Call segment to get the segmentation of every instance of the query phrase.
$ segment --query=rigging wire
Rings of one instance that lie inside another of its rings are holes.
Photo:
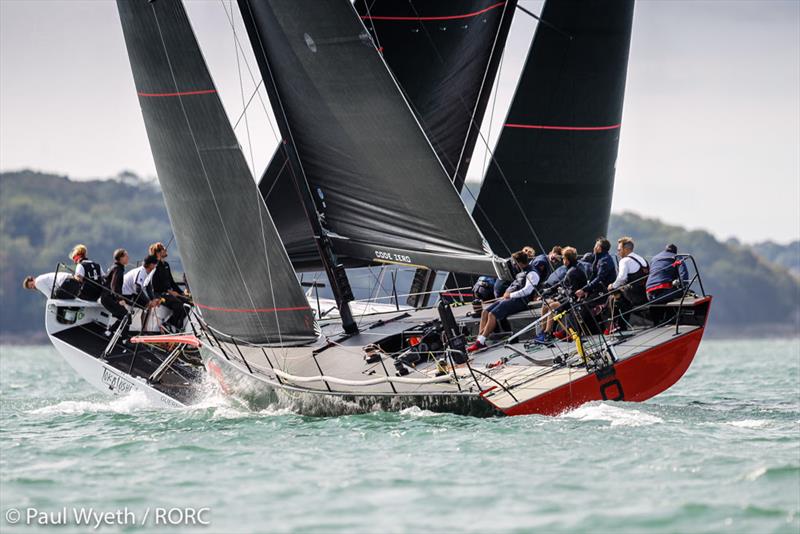
[[[257,87],[253,94],[257,94],[263,110],[267,116],[267,121],[274,136],[276,141],[281,142],[281,137],[276,132],[274,126],[269,118],[270,114],[261,94],[258,89],[263,82],[263,78],[259,78],[260,82],[256,83],[256,77],[255,77],[247,59],[245,52],[236,34],[233,16],[233,10],[232,8],[230,14],[225,5],[224,0],[220,0],[220,3],[225,13],[227,19],[234,34],[235,41],[238,48],[241,52],[246,67],[252,82]]]
[[[252,170],[255,174],[255,163],[253,153],[247,110],[248,105],[245,101],[245,96],[241,68],[239,47],[235,45],[239,42],[235,27],[232,23],[231,30],[234,38],[238,78],[243,108],[242,115],[243,113],[246,129]],[[269,286],[272,302],[276,302],[274,289],[274,285],[271,274],[271,267],[264,226],[264,220],[262,208],[266,209],[260,194],[254,195],[259,215],[259,220],[267,272],[267,279]],[[279,344],[283,345],[282,335],[280,325],[280,318],[277,310],[273,305],[273,312]],[[233,14],[232,0],[229,0],[229,5]],[[255,90],[261,85],[261,80]]]

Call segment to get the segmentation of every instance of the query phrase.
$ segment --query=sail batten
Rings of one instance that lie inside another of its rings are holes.
[[[581,250],[590,250],[596,237],[605,234],[609,219],[619,138],[633,14],[633,0],[546,0],[541,16],[542,23],[538,24],[515,94],[477,200],[476,221],[491,244],[499,249],[503,240],[514,248],[539,242],[546,248],[556,245],[572,245]],[[516,197],[525,208],[525,213],[508,209],[508,198]],[[525,220],[535,229],[535,236],[531,231]]]
[[[388,261],[434,268],[457,268],[460,261],[473,272],[495,273],[495,260],[442,165],[358,15],[348,0],[318,2],[306,0],[280,0],[269,2],[240,1],[240,7],[261,71],[270,90],[276,113],[284,117],[282,131],[287,142],[285,149],[295,152],[324,229],[329,233],[337,253],[364,261],[377,262]],[[273,159],[278,170],[283,163],[278,159]],[[291,164],[282,173],[291,172]]]
[[[119,0],[117,4],[142,112],[166,206],[197,306],[208,324],[222,334],[252,343],[293,344],[314,341],[317,337],[313,316],[267,210],[258,192],[206,66],[182,4],[177,0]]]

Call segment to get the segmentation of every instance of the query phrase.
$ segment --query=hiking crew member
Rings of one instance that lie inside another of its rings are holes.
[[[617,310],[617,315],[621,315],[647,302],[645,290],[645,284],[649,271],[649,265],[646,260],[634,252],[634,241],[629,237],[623,237],[618,240],[617,252],[619,257],[619,270],[616,280],[608,286],[608,291],[621,290],[612,294],[609,299],[609,305],[615,306]]]
[[[124,297],[135,305],[142,307],[146,306],[155,299],[151,285],[151,273],[153,273],[158,263],[158,259],[154,255],[149,255],[145,257],[142,265],[133,269],[124,275],[122,293]]]
[[[120,248],[114,251],[114,264],[109,270],[105,278],[105,283],[106,289],[101,296],[100,301],[104,308],[110,312],[117,321],[106,330],[106,335],[109,336],[116,331],[128,312],[124,305],[125,301],[122,295],[125,270],[125,266],[128,264],[129,258],[125,249]],[[126,324],[119,338],[124,339],[128,337],[128,333],[129,323]]]
[[[529,257],[525,252],[515,252],[512,257],[518,268],[519,272],[500,300],[487,307],[482,313],[479,334],[476,341],[467,349],[470,353],[486,347],[486,337],[494,331],[498,321],[502,321],[511,315],[528,309],[528,304],[535,295],[535,291],[540,281],[540,276],[532,264]]]
[[[616,278],[616,266],[609,252],[611,246],[609,240],[604,237],[600,237],[596,241],[594,248],[594,260],[592,266],[592,274],[589,283],[584,287],[575,293],[578,298],[590,298],[606,291],[608,285],[613,283]]]
[[[97,301],[103,293],[103,279],[104,275],[102,269],[98,263],[92,261],[87,258],[88,251],[85,245],[79,244],[73,248],[70,256],[76,265],[74,278],[81,285],[78,291],[77,298],[89,301]]]
[[[50,298],[74,299],[79,286],[77,282],[71,274],[66,272],[60,272],[57,274],[53,272],[39,275],[35,278],[27,275],[23,281],[23,288],[31,290],[37,290]],[[75,291],[70,295],[65,294],[60,296],[63,284],[70,280],[74,283],[73,290]],[[51,298],[51,291],[53,294]]]
[[[646,293],[649,303],[665,303],[679,298],[683,291],[682,287],[688,284],[689,277],[687,268],[683,262],[677,258],[677,246],[671,243],[661,252],[652,257],[650,272],[646,282]],[[664,310],[658,307],[652,307],[650,311],[652,320],[658,325],[664,317]]]
[[[149,253],[158,259],[158,263],[152,276],[152,288],[155,296],[161,299],[161,303],[173,312],[166,323],[176,331],[182,331],[186,314],[183,305],[185,301],[182,297],[182,293],[180,288],[174,280],[169,264],[164,259],[169,255],[166,248],[162,243],[158,242],[153,244],[149,247]]]
[[[543,332],[533,339],[538,343],[548,343],[552,341],[552,333],[555,323],[553,316],[569,305],[569,299],[576,299],[576,293],[587,284],[587,278],[584,272],[578,265],[577,252],[575,248],[571,247],[564,247],[562,251],[562,261],[566,271],[561,285],[567,293],[561,299],[553,298],[547,298],[544,302],[542,309],[543,313],[549,312]],[[548,289],[544,296],[549,296],[557,289],[554,287]]]

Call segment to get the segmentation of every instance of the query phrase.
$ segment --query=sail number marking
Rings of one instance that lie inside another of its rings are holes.
[[[411,263],[411,257],[407,255],[402,255],[388,252],[384,251],[375,250],[375,257],[379,259],[388,261],[406,263]]]

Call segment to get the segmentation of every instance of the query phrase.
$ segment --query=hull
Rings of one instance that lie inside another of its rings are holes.
[[[271,406],[290,409],[295,412],[310,416],[332,416],[347,415],[380,411],[399,411],[411,408],[416,408],[437,412],[480,417],[503,415],[500,411],[476,394],[434,394],[422,395],[378,394],[360,395],[315,391],[287,386],[261,377],[255,377],[237,363],[227,360],[214,351],[204,349],[202,353],[209,375],[216,381],[223,393],[236,398],[255,411]]]
[[[53,345],[66,362],[75,370],[78,375],[98,390],[104,393],[115,396],[123,396],[133,394],[142,394],[154,407],[169,408],[183,407],[185,405],[148,385],[140,379],[134,378],[106,364],[94,357],[67,343],[53,336],[49,336]]]
[[[557,415],[589,402],[606,400],[640,402],[651,398],[663,392],[673,385],[683,376],[693,360],[703,335],[704,329],[698,329],[659,346],[615,364],[608,369],[585,376],[502,411],[507,415],[528,415],[532,414]]]
[[[153,406],[170,408],[186,406],[199,394],[204,373],[194,366],[177,360],[165,368],[159,377],[151,382],[147,379],[157,370],[168,354],[166,351],[146,346],[124,346],[117,344],[103,357],[110,339],[103,334],[112,319],[99,303],[76,300],[49,299],[45,310],[45,324],[49,339],[57,351],[77,374],[98,390],[109,395],[119,396],[133,394],[142,395]],[[141,323],[138,316],[133,325],[141,331]]]
[[[334,415],[381,410],[398,410],[414,406],[428,410],[478,416],[507,415],[556,415],[589,402],[607,400],[637,402],[644,401],[668,389],[684,375],[693,360],[703,335],[711,298],[698,299],[680,312],[686,316],[686,324],[656,327],[631,332],[609,340],[615,359],[613,364],[591,371],[584,365],[546,363],[542,353],[551,350],[551,357],[572,347],[570,342],[555,348],[532,348],[523,344],[499,345],[473,355],[469,364],[450,367],[453,381],[431,385],[424,391],[385,389],[361,393],[353,382],[336,381],[330,377],[356,378],[367,374],[363,364],[343,364],[354,355],[345,351],[333,354],[318,352],[312,358],[317,366],[304,377],[319,375],[313,385],[304,385],[298,376],[276,373],[269,358],[270,366],[260,366],[256,349],[237,346],[235,351],[226,351],[224,345],[204,344],[201,352],[210,374],[221,384],[223,390],[256,407],[276,404],[309,415]],[[419,365],[412,372],[413,376],[432,377],[435,370]],[[497,365],[493,362],[514,353],[521,354],[523,346],[528,353],[517,359]],[[336,365],[348,370],[349,374],[324,373]],[[304,359],[301,352],[290,353],[287,361]],[[599,339],[585,341],[599,346]],[[387,356],[385,369],[391,368]],[[403,329],[409,326],[400,324],[396,328]]]

